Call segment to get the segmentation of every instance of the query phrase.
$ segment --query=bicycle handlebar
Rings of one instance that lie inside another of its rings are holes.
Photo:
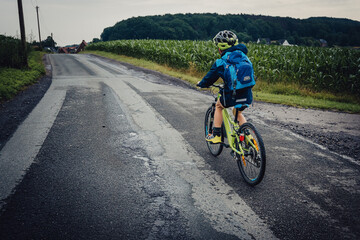
[[[211,88],[212,87],[220,89],[218,90],[224,89],[224,84],[222,83],[218,84],[213,84],[208,87],[205,88]],[[211,92],[213,92],[212,89]],[[198,84],[197,86],[199,87]]]

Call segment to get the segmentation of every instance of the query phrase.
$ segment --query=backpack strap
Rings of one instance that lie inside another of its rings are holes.
[[[235,73],[236,78],[232,80],[233,82],[233,89],[232,98],[235,99],[236,95],[236,89],[238,77],[237,76],[239,70],[234,66],[234,69],[236,69],[236,75]]]
[[[236,95],[236,89],[237,81],[237,77],[238,69],[236,69],[235,65],[231,64],[229,64],[229,59],[232,52],[230,52],[226,53],[223,57],[224,61],[226,64],[226,70],[227,68],[230,72],[232,70],[228,69],[231,67],[229,66],[233,66],[234,70],[236,70],[235,77],[236,75],[236,78],[235,79],[231,79],[233,87],[232,98],[235,99]]]

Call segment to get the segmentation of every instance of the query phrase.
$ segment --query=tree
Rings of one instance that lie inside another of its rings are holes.
[[[236,34],[239,40],[239,42],[244,42],[246,43],[252,40],[251,36],[250,36],[245,32],[237,32]]]
[[[355,46],[360,44],[360,22],[346,19],[327,18],[323,17],[304,19],[295,19],[287,17],[274,17],[258,15],[247,15],[243,14],[239,15],[232,14],[222,15],[206,13],[204,14],[171,14],[141,17],[135,17],[121,21],[111,27],[105,28],[101,36],[101,40],[105,41],[121,39],[144,39],[149,38],[153,39],[200,40],[208,40],[213,38],[216,33],[222,30],[234,30],[239,36],[241,42],[255,41],[259,38],[270,38],[270,40],[288,39],[293,44],[316,45],[316,42],[321,38],[326,40],[330,46],[335,44],[340,46],[349,45]]]
[[[96,43],[102,41],[98,38],[93,38],[92,43]]]
[[[55,42],[51,36],[48,36],[46,40],[42,41],[42,46],[45,47],[55,47],[57,43]]]

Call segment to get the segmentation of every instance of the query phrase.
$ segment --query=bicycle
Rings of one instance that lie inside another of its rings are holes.
[[[207,141],[206,142],[211,154],[216,157],[221,154],[223,147],[231,148],[233,157],[236,160],[241,174],[244,179],[249,185],[254,186],[260,183],[264,177],[266,164],[266,155],[264,143],[260,134],[253,124],[247,122],[240,126],[239,125],[237,119],[239,109],[235,105],[233,112],[235,116],[233,121],[231,118],[228,109],[226,108],[222,110],[223,119],[221,139],[221,143],[214,144]],[[220,91],[214,96],[215,100],[208,109],[205,116],[205,136],[212,134],[213,124],[214,119],[215,105],[220,96]],[[220,90],[223,88],[223,85],[212,85]],[[224,138],[227,138],[228,145],[224,142]]]

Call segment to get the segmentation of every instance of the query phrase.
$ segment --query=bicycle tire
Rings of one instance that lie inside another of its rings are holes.
[[[205,137],[212,133],[214,116],[214,107],[212,106],[206,111],[205,118]],[[209,142],[206,141],[207,145],[208,148],[211,154],[216,157],[216,156],[220,155],[223,149],[223,144],[213,144]],[[224,135],[222,132],[221,136],[221,140],[223,143],[224,139]]]
[[[246,131],[249,131],[254,140],[253,142],[258,149],[259,150],[255,151],[253,146],[249,144],[245,140],[242,142],[243,150],[246,156],[239,156],[237,153],[237,161],[240,172],[243,178],[248,185],[254,186],[258,184],[262,181],[265,174],[266,162],[266,153],[264,144],[262,138],[260,134],[255,127],[255,126],[248,122],[243,124],[240,128],[240,133],[246,134]],[[236,141],[236,147],[238,148],[239,141]]]

